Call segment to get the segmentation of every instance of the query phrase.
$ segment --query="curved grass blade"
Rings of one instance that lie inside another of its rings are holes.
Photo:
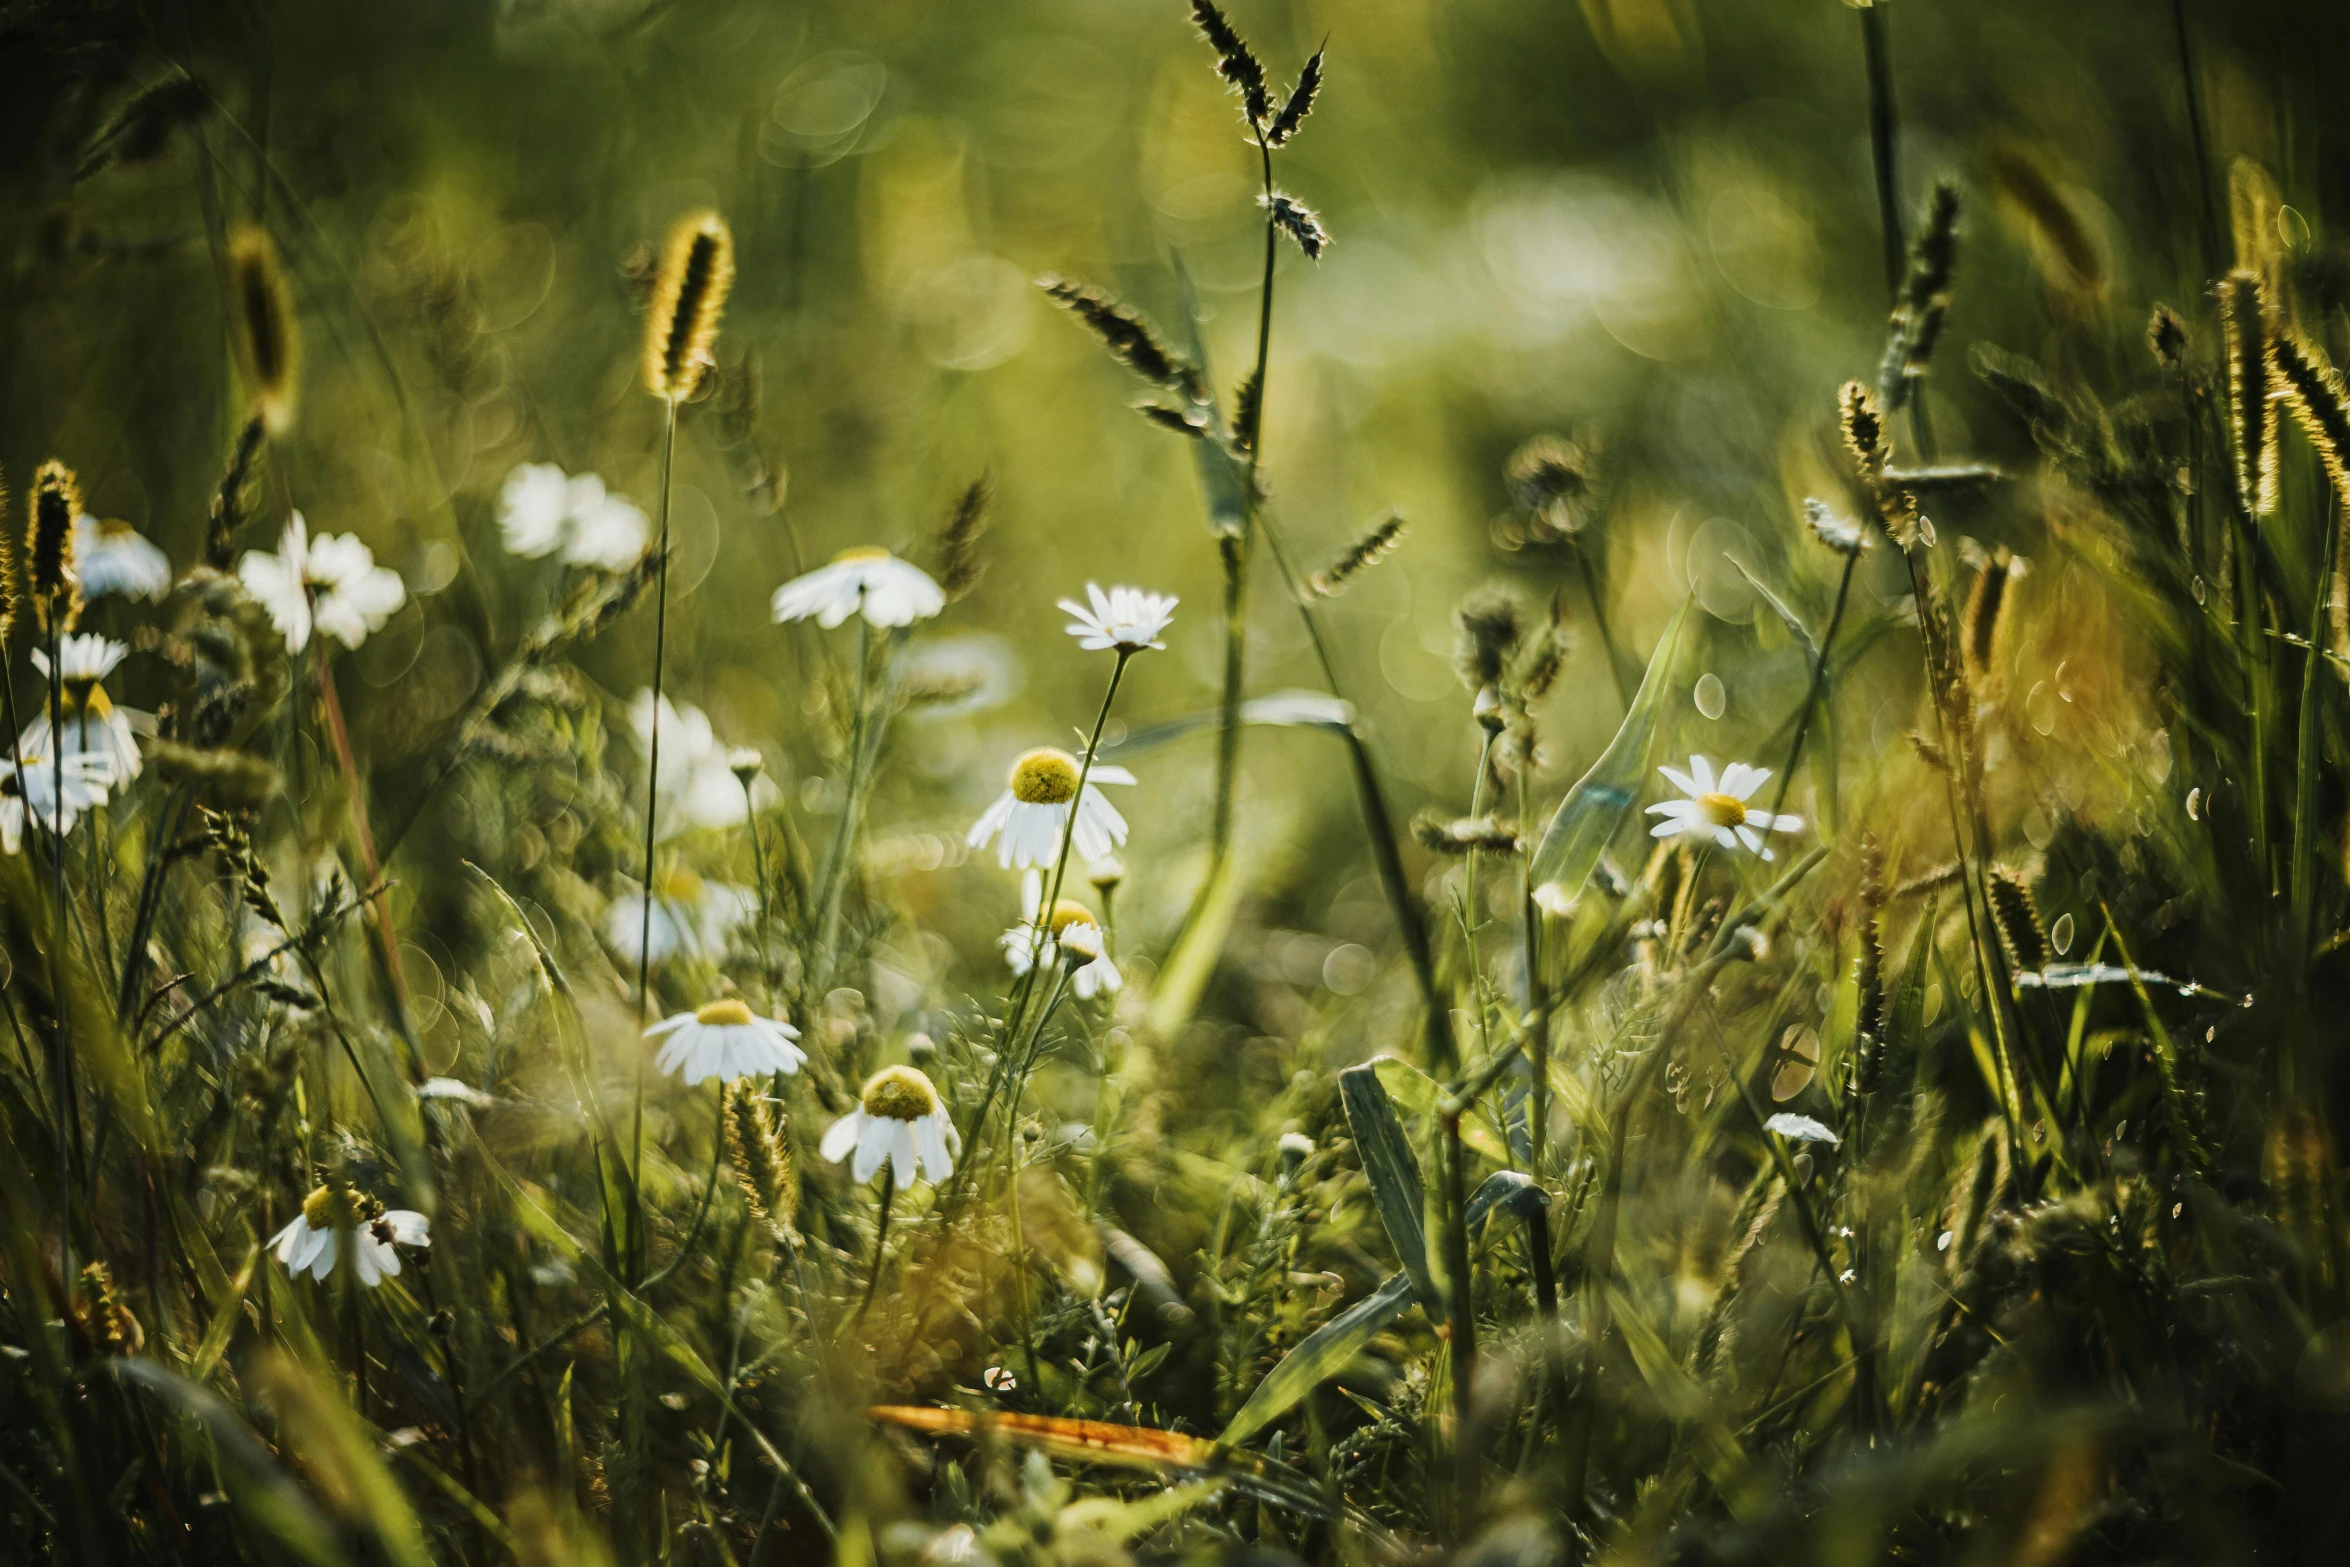
[[[1440,1303],[1428,1262],[1424,1225],[1425,1187],[1420,1167],[1375,1063],[1362,1063],[1339,1073],[1341,1098],[1363,1168],[1386,1233],[1421,1300],[1434,1310]]]
[[[1608,748],[1567,795],[1546,828],[1534,857],[1531,874],[1537,883],[1560,883],[1569,897],[1579,893],[1589,879],[1600,858],[1631,813],[1649,758],[1693,594],[1687,594],[1657,646],[1630,708]]]

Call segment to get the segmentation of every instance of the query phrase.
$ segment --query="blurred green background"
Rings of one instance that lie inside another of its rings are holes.
[[[1003,701],[908,728],[876,821],[932,926],[979,953],[1009,913],[1009,878],[956,872],[962,835],[1013,754],[1090,718],[1103,668],[1070,655],[1052,601],[1101,579],[1181,593],[1169,654],[1138,663],[1120,718],[1133,726],[1210,706],[1220,659],[1216,563],[1184,443],[1128,411],[1141,389],[1032,287],[1048,271],[1106,285],[1181,337],[1181,268],[1194,283],[1214,375],[1229,390],[1252,350],[1262,230],[1241,122],[1177,0],[996,0],[986,6],[545,0],[384,6],[52,5],[0,5],[0,130],[7,222],[0,464],[16,484],[51,453],[79,468],[93,512],[134,522],[186,565],[241,409],[215,253],[226,228],[262,222],[286,254],[307,341],[301,412],[241,547],[267,547],[286,506],[366,540],[409,581],[413,604],[348,663],[346,698],[393,819],[415,761],[555,593],[556,567],[501,555],[496,487],[523,460],[594,472],[651,509],[661,419],[635,372],[650,247],[690,207],[721,208],[739,245],[719,394],[688,412],[681,441],[669,688],[766,758],[816,822],[834,801],[809,734],[823,696],[765,600],[798,560],[877,542],[917,557],[961,486],[984,471],[996,487],[986,580],[924,638],[984,638]],[[1886,300],[1859,19],[1841,3],[1376,1],[1238,5],[1233,16],[1283,82],[1327,38],[1329,86],[1278,175],[1336,236],[1318,266],[1283,247],[1264,456],[1285,540],[1310,565],[1392,506],[1413,526],[1401,553],[1333,606],[1330,618],[1405,812],[1425,799],[1465,807],[1476,735],[1449,661],[1460,594],[1506,572],[1531,604],[1560,591],[1581,637],[1548,721],[1547,767],[1570,778],[1615,728],[1619,701],[1567,560],[1521,552],[1502,465],[1530,434],[1560,430],[1600,451],[1603,499],[1589,533],[1633,673],[1685,578],[1698,582],[1723,712],[1678,715],[1678,748],[1742,755],[1785,721],[1802,691],[1802,660],[1729,562],[1739,558],[1821,613],[1831,561],[1801,541],[1800,498],[1828,490],[1833,388],[1875,370]],[[2204,211],[2168,6],[1899,3],[1889,7],[1903,212],[1941,175],[1967,195],[1957,304],[1933,407],[1945,451],[2021,459],[2021,434],[1975,395],[1963,350],[1988,339],[2082,372],[2140,353],[2149,304],[2184,296],[2225,251],[2225,160],[2249,155],[2278,174],[2314,290],[2339,273],[2315,239],[2339,181],[2337,97],[2323,74],[2350,30],[2331,7],[2193,6],[2219,207]],[[1387,931],[1336,756],[1314,735],[1252,737],[1244,823],[1268,917],[1377,945]],[[1131,909],[1162,936],[1190,892],[1205,826],[1212,743],[1193,740],[1140,761]],[[185,68],[218,108],[155,149],[76,178],[109,116],[131,92]],[[1260,550],[1251,607],[1251,691],[1313,684],[1311,653]],[[1913,718],[1904,686],[1842,698],[1840,748],[1883,747]],[[643,683],[652,622],[632,616],[583,660],[618,700]],[[423,882],[446,850],[503,859],[456,806],[417,841]],[[1944,528],[2028,545],[2034,521],[2012,500],[1945,519]]]

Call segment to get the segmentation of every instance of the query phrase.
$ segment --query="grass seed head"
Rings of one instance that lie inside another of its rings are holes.
[[[2241,503],[2252,516],[2265,516],[2276,507],[2278,470],[2277,421],[2271,398],[2269,345],[2272,329],[2266,290],[2258,274],[2241,270],[2229,274],[2217,287],[2228,378],[2228,415],[2234,452],[2236,486]]]
[[[713,365],[713,351],[722,313],[734,277],[734,252],[730,228],[715,210],[705,209],[682,218],[669,234],[655,280],[645,342],[643,372],[647,391],[674,404],[693,398]]]
[[[241,347],[253,390],[255,411],[271,433],[283,434],[294,418],[301,346],[292,301],[275,244],[265,230],[248,226],[230,240],[229,260]]]
[[[1402,541],[1407,525],[1401,513],[1391,511],[1356,539],[1329,564],[1309,577],[1306,584],[1307,591],[1316,598],[1332,598],[1345,591],[1352,581],[1387,557]]]
[[[1218,56],[1217,72],[1241,98],[1246,119],[1252,131],[1262,132],[1271,113],[1266,73],[1263,66],[1213,0],[1193,0],[1192,19]]]
[[[38,627],[44,632],[69,630],[79,615],[80,599],[74,573],[74,523],[82,511],[82,498],[74,471],[53,458],[38,468],[29,498],[24,588],[33,606]]]

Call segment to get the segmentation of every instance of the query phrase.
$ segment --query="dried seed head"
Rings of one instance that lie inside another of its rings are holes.
[[[712,365],[714,344],[734,271],[733,244],[729,228],[717,211],[706,209],[687,215],[672,229],[663,251],[647,319],[643,372],[648,392],[675,404],[694,397]]]
[[[2341,377],[2319,349],[2293,332],[2278,333],[2269,346],[2270,379],[2320,457],[2338,496],[2350,505],[2350,400]]]
[[[234,538],[244,523],[243,491],[266,429],[265,417],[257,413],[244,424],[221,478],[209,512],[204,554],[206,564],[219,571],[228,571],[233,557]]]
[[[1993,919],[2012,963],[2020,970],[2037,972],[2045,967],[2051,957],[2048,938],[2030,889],[2017,873],[2005,867],[1993,867],[1986,882]]]
[[[780,1238],[792,1237],[798,1202],[798,1175],[784,1133],[782,1111],[772,1100],[752,1092],[739,1080],[726,1089],[726,1141],[729,1164],[754,1216],[770,1225]]]
[[[1869,544],[1869,534],[1861,525],[1837,513],[1825,502],[1817,498],[1807,498],[1804,503],[1806,525],[1821,542],[1842,555],[1857,555]]]
[[[1905,880],[1894,889],[1892,895],[1897,900],[1927,895],[1958,885],[1964,875],[1964,865],[1955,862],[1941,866]]]
[[[1102,290],[1059,277],[1046,276],[1037,285],[1053,299],[1076,314],[1102,341],[1114,358],[1153,384],[1182,393],[1190,402],[1204,401],[1197,371],[1167,348],[1144,317]]]
[[[1470,594],[1456,610],[1456,623],[1461,633],[1456,651],[1456,669],[1464,683],[1475,691],[1497,686],[1518,647],[1522,633],[1519,607],[1504,589],[1485,587]]]
[[[1858,1025],[1870,1038],[1874,1047],[1882,1047],[1889,1031],[1889,1000],[1884,982],[1884,958],[1880,914],[1888,892],[1885,883],[1886,857],[1877,839],[1871,834],[1863,839],[1863,878],[1861,898],[1860,954],[1857,963]],[[1862,1073],[1862,1092],[1869,1086]]]
[[[1233,424],[1235,444],[1244,452],[1256,452],[1260,438],[1263,409],[1263,379],[1261,374],[1253,367],[1235,390]]]
[[[2185,322],[2178,312],[2167,305],[2157,304],[2150,317],[2147,330],[2149,345],[2159,366],[2166,371],[2176,371],[2183,366],[2188,345],[2188,336]]]
[[[1322,82],[1325,51],[1319,48],[1307,62],[1290,94],[1265,134],[1268,145],[1281,147],[1296,131],[1313,106]]]
[[[1592,452],[1585,447],[1556,434],[1536,434],[1516,449],[1505,466],[1504,477],[1513,502],[1556,532],[1568,535],[1582,528],[1597,487]]]
[[[1392,511],[1354,541],[1327,566],[1311,575],[1306,582],[1307,593],[1318,598],[1335,597],[1346,589],[1356,577],[1375,566],[1399,545],[1408,527],[1401,513]]]
[[[1318,261],[1330,243],[1329,235],[1313,212],[1288,194],[1279,191],[1259,198],[1260,204],[1267,208],[1274,226],[1294,241],[1308,258]]]
[[[1993,659],[2012,580],[2024,574],[2024,563],[2003,546],[1988,553],[1983,559],[1970,591],[1961,632],[1961,653],[1970,679],[1978,686],[1988,687],[1994,683]]]
[[[2087,223],[2054,178],[2018,146],[1995,147],[1987,159],[1988,172],[1998,191],[2039,241],[2043,272],[2052,286],[2079,294],[2094,295],[2104,291],[2106,270],[2102,253]]]
[[[1252,130],[1262,130],[1271,111],[1265,69],[1212,0],[1193,0],[1192,20],[1218,54],[1218,73],[1242,99],[1245,117]]]
[[[291,298],[275,246],[266,231],[249,227],[238,232],[229,243],[229,262],[245,367],[253,385],[255,411],[272,433],[283,433],[293,420],[301,347]]]
[[[2235,474],[2240,501],[2250,515],[2264,516],[2274,509],[2277,501],[2277,421],[2270,399],[2269,343],[2271,328],[2265,289],[2257,273],[2240,270],[2229,274],[2217,287],[2228,375],[2230,428],[2236,457]]]
[[[82,500],[74,471],[52,458],[37,470],[29,502],[26,553],[26,593],[32,602],[38,626],[44,631],[70,628],[81,605],[74,573],[74,521],[82,512]]]
[[[20,589],[15,554],[6,528],[0,525],[0,648],[4,648],[13,629],[19,606]],[[7,494],[4,482],[0,482],[0,518],[4,518],[7,506]]]
[[[1490,816],[1454,819],[1435,812],[1425,812],[1413,819],[1412,830],[1415,841],[1430,852],[1447,855],[1462,855],[1477,851],[1515,853],[1521,846],[1517,823]]]
[[[1898,410],[1907,399],[1911,383],[1925,376],[1946,317],[1956,253],[1956,228],[1959,206],[1956,188],[1939,180],[1932,190],[1927,218],[1912,249],[1908,274],[1892,317],[1887,353],[1880,373],[1880,390],[1888,412]]]
[[[1888,457],[1884,425],[1875,400],[1869,389],[1857,381],[1849,381],[1839,391],[1840,430],[1848,452],[1863,475],[1872,478],[1881,471]]]
[[[986,567],[978,548],[992,491],[988,477],[984,473],[967,486],[940,532],[937,549],[939,568],[937,579],[948,602],[960,600],[972,590]]]
[[[194,77],[179,75],[151,84],[128,99],[99,131],[74,172],[76,180],[85,179],[115,163],[135,165],[151,161],[162,153],[174,132],[203,118],[212,103],[207,90]]]

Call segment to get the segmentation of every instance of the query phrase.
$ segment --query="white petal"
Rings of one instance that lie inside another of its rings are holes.
[[[1739,846],[1736,835],[1728,827],[1717,827],[1712,831],[1717,843],[1725,849],[1735,851]]]
[[[1702,791],[1687,773],[1666,764],[1658,769],[1674,786],[1686,795],[1694,795]]]
[[[879,1169],[887,1157],[895,1126],[902,1124],[887,1116],[866,1115],[858,1136],[855,1155],[851,1168],[853,1179],[859,1182],[869,1180]]]
[[[837,1120],[827,1129],[820,1143],[820,1154],[827,1162],[838,1163],[857,1145],[865,1112],[860,1108]]]
[[[1698,786],[1696,793],[1714,792],[1717,787],[1716,775],[1709,759],[1702,755],[1694,755],[1691,760],[1691,774]]]
[[[919,1174],[914,1122],[893,1119],[889,1123],[892,1129],[890,1150],[895,1182],[899,1187],[909,1187]]]

